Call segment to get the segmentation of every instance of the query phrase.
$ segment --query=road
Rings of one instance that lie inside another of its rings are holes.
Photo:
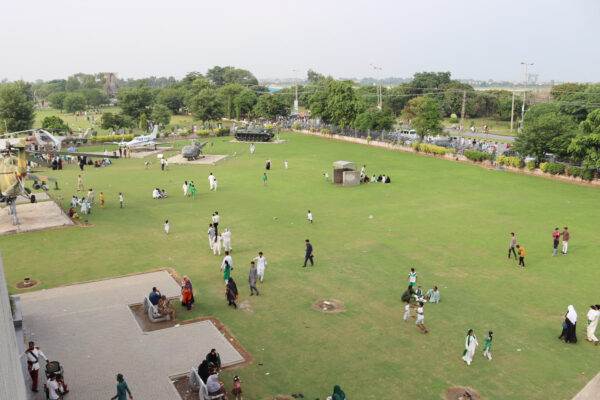
[[[461,132],[456,129],[447,128],[443,130],[452,136],[464,136],[475,137],[488,140],[499,140],[511,142],[514,142],[515,138],[514,136],[510,136],[494,134],[493,133],[487,134],[476,132],[474,133],[470,131],[465,131]]]

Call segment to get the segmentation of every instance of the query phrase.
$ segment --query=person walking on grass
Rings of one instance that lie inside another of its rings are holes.
[[[306,244],[306,248],[304,264],[302,267],[306,267],[307,262],[310,260],[311,266],[314,266],[313,252],[313,248],[311,243],[310,243],[309,239],[304,240]]]
[[[490,362],[492,359],[491,349],[493,336],[493,332],[489,331],[488,335],[485,339],[485,344],[483,350],[483,356],[488,358]]]
[[[564,229],[562,233],[563,240],[563,244],[562,253],[566,255],[568,250],[568,243],[570,236],[568,229],[568,227],[564,227]]]
[[[288,169],[288,163],[286,159],[284,162],[284,165],[285,169]]]
[[[77,191],[83,191],[84,189],[83,185],[83,181],[81,175],[78,175],[78,187]]]
[[[226,297],[228,301],[228,305],[233,305],[234,308],[237,309],[237,305],[235,301],[236,301],[238,297],[238,293],[237,286],[234,281],[232,277],[230,277],[227,282],[226,285]]]
[[[588,322],[587,331],[587,336],[586,340],[589,342],[592,342],[597,346],[599,342],[598,338],[594,335],[597,328],[600,315],[600,305],[591,305],[587,315]]]
[[[231,266],[227,260],[225,261],[224,262],[224,279],[226,285],[231,275]]]
[[[194,181],[191,181],[189,187],[190,193],[193,199],[195,200],[196,188],[193,182]]]
[[[519,256],[519,264],[517,264],[523,268],[525,268],[525,264],[524,260],[526,256],[526,252],[524,248],[519,245],[516,246]]]
[[[210,223],[209,226],[207,233],[208,233],[209,248],[212,250],[215,239],[215,231],[214,227],[212,223]]]
[[[251,294],[250,296],[253,296],[255,290],[258,297],[259,293],[259,292],[256,287],[256,283],[258,275],[258,272],[256,268],[255,263],[256,262],[252,261],[249,273],[248,281],[250,286]]]
[[[405,299],[404,304],[405,304],[404,308],[405,310],[403,318],[405,324],[406,322],[407,324],[407,320],[410,316],[410,306],[409,301],[406,301]]]
[[[111,397],[111,400],[125,400],[127,399],[127,395],[128,393],[130,399],[134,399],[129,388],[127,384],[124,379],[123,375],[119,373],[117,376],[117,382],[118,380],[117,389],[117,393],[115,396]]]
[[[561,235],[561,234],[558,227],[556,227],[555,230],[552,235],[553,237],[553,250],[552,257],[554,257],[557,255],[558,249],[559,239]]]
[[[418,278],[414,268],[411,268],[411,270],[408,277],[410,286],[414,288]]]
[[[462,359],[466,362],[469,367],[472,362],[475,351],[478,346],[478,342],[473,330],[474,329],[469,329],[465,342],[465,350],[463,351],[463,355]]]
[[[311,223],[313,223],[313,218],[312,214],[310,210],[308,210],[307,216],[309,223],[313,224]]]
[[[209,189],[211,192],[214,188],[214,180],[215,178],[211,171],[208,177],[209,185]]]
[[[428,333],[428,331],[424,323],[424,308],[423,310],[424,303],[419,301],[418,305],[416,313],[417,313],[416,325],[424,334]]]
[[[229,253],[229,251],[225,251],[225,257],[224,257],[220,268],[222,269],[220,270],[224,270],[226,261],[230,266],[232,270],[233,268],[233,262],[232,258]]]
[[[267,186],[267,179],[268,181],[267,175],[265,172],[263,175],[263,185],[266,186]]]
[[[258,252],[258,257],[256,257],[252,260],[257,263],[257,274],[259,278],[261,283],[263,283],[264,278],[264,274],[267,267],[267,261],[262,252]]]
[[[164,224],[164,229],[167,235],[169,234],[170,226],[169,227],[169,222],[167,219]]]
[[[104,209],[104,198],[105,200],[103,192],[100,192],[99,199],[100,197],[101,205],[101,209]]]
[[[123,196],[121,192],[120,191],[119,196],[120,207],[122,210],[123,206]]]
[[[517,259],[517,255],[515,249],[516,244],[516,240],[515,233],[513,232],[511,232],[511,238],[508,251],[508,259],[512,258],[511,257],[511,251],[513,254],[516,261]]]
[[[92,188],[91,187],[88,191],[88,201],[92,204],[94,204],[95,196],[94,192]]]
[[[220,217],[218,213],[218,211],[215,211],[212,216],[213,226],[215,230],[215,235],[217,236],[219,235],[218,230],[218,226],[220,221]],[[216,238],[215,239],[216,241]]]
[[[222,233],[223,242],[223,246],[224,250],[228,252],[232,251],[231,242],[231,233],[228,227],[227,229],[226,227],[225,232]]]
[[[188,195],[188,182],[186,181],[184,181],[184,185],[183,183],[182,187],[184,195],[184,197],[187,197]]]

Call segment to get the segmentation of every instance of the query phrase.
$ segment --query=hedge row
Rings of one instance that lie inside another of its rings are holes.
[[[496,159],[498,165],[502,165],[511,166],[517,168],[523,168],[524,166],[524,161],[521,159],[517,157],[507,157],[509,156],[498,155]],[[534,166],[535,168],[535,163]]]
[[[489,153],[477,151],[475,150],[465,150],[464,153],[465,157],[470,160],[478,162],[481,162],[485,160],[490,160],[490,161],[494,159],[494,155]]]
[[[413,142],[411,146],[415,151],[419,151],[424,153],[431,154],[439,155],[452,154],[454,153],[454,149],[447,149],[443,147],[424,143]]]
[[[541,163],[540,164],[540,169],[544,172],[545,172],[549,173],[553,175],[560,174],[564,174],[566,167],[565,165],[560,163],[555,163],[543,162]]]
[[[590,169],[582,168],[574,166],[570,166],[568,169],[568,175],[571,176],[580,177],[584,180],[592,180],[594,177],[594,170]]]
[[[212,131],[215,135],[219,136],[226,135],[230,133],[230,128],[217,128]],[[207,129],[203,129],[201,130],[197,130],[196,133],[199,136],[207,136],[211,134],[211,130]],[[179,136],[187,136],[192,133],[188,130],[183,130],[178,133]]]
[[[91,138],[91,142],[94,143],[114,142],[125,141],[129,141],[133,139],[135,135],[131,134],[125,134],[127,135],[99,136],[95,136]]]

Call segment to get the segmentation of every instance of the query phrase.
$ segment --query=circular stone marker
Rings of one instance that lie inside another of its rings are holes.
[[[327,299],[325,300],[320,300],[314,303],[313,303],[312,307],[317,310],[327,313],[345,312],[345,310],[341,302],[336,300]]]
[[[28,289],[33,287],[37,285],[39,282],[36,280],[28,279],[30,280],[25,280],[17,283],[15,286],[19,289]]]
[[[473,389],[469,387],[452,387],[447,390],[444,398],[448,400],[481,400],[481,396]]]

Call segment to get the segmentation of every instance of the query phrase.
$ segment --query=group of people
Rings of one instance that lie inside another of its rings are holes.
[[[560,232],[558,227],[556,227],[552,235],[553,237],[553,250],[552,257],[556,256],[558,252],[559,241],[561,236],[563,237],[562,242],[562,249],[561,254],[566,255],[568,250],[568,242],[570,238],[570,234],[568,230],[568,227],[564,227],[563,232]]]
[[[159,290],[155,287],[153,287],[151,292],[148,297],[152,305],[156,306],[160,315],[169,316],[172,321],[175,320],[175,311],[174,307],[169,299],[165,295],[161,294]]]
[[[227,393],[224,383],[218,380],[218,375],[221,370],[221,361],[219,353],[213,348],[206,356],[205,358],[198,367],[197,371],[200,378],[206,386],[209,396],[217,396],[222,395],[224,400],[228,400]],[[235,397],[236,400],[243,400],[242,395],[241,381],[238,376],[234,376],[232,393]]]
[[[508,252],[508,259],[510,260],[511,256],[511,252],[514,256],[515,260],[517,260],[517,252],[519,257],[518,258],[519,262],[518,265],[523,268],[525,268],[525,262],[526,252],[524,248],[518,244],[514,232],[511,232],[510,235],[511,235],[509,247]]]
[[[411,268],[408,277],[409,284],[407,290],[402,294],[401,299],[404,303],[405,310],[403,319],[406,324],[408,319],[411,315],[410,314],[411,307],[416,310],[416,315],[412,317],[416,319],[416,325],[424,335],[429,332],[424,322],[425,317],[424,314],[424,304],[428,302],[436,304],[440,302],[440,293],[437,286],[435,286],[424,294],[421,286],[418,286],[416,291],[414,288],[416,285],[418,279],[418,275],[414,268]],[[415,302],[411,306],[411,301]]]
[[[189,181],[184,181],[184,183],[182,186],[184,197],[186,197],[190,196],[195,199],[196,189],[195,185],[193,181],[187,182]]]
[[[471,365],[476,349],[479,345],[478,341],[473,329],[469,329],[465,341],[465,350],[463,351],[462,358],[467,364],[469,366]],[[485,339],[485,344],[483,350],[483,356],[488,358],[490,362],[492,359],[491,349],[493,337],[493,331],[489,331]]]
[[[385,175],[386,174],[376,176],[374,173],[371,178],[369,178],[366,172],[366,165],[363,165],[361,169],[360,175],[360,179],[361,183],[373,183],[377,182],[382,183],[391,183],[391,181],[390,177]]]
[[[578,317],[578,315],[573,305],[569,305],[562,324],[562,331],[558,339],[562,340],[566,343],[577,343],[576,328]],[[597,329],[600,316],[600,305],[596,304],[597,305],[590,305],[590,308],[587,314],[587,318],[586,341],[593,343],[598,346],[599,341],[595,334]]]
[[[167,193],[165,189],[155,188],[152,193],[152,197],[153,199],[157,199],[168,198]]]

